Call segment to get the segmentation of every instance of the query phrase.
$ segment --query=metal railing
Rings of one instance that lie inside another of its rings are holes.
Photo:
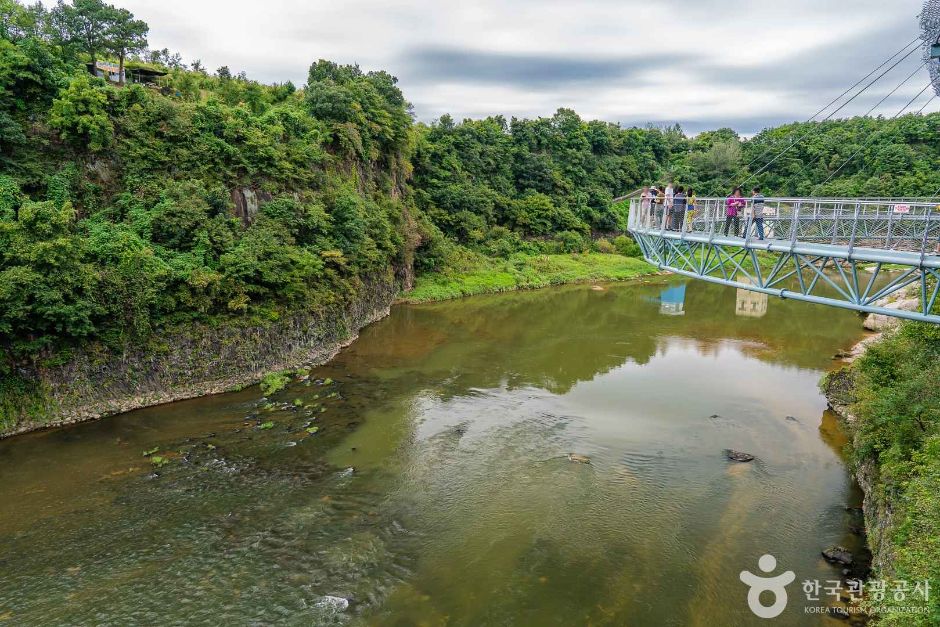
[[[760,241],[822,244],[847,248],[918,253],[922,256],[940,255],[940,203],[925,201],[791,198],[768,198],[755,210],[753,199],[743,198],[737,214],[729,219],[726,198],[697,198],[694,207],[635,198],[630,203],[629,230],[674,237],[701,236],[739,238],[746,246]]]

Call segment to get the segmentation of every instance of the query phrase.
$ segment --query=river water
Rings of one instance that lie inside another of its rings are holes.
[[[828,601],[807,602],[800,582],[836,580],[840,574],[818,556],[832,543],[858,547],[850,507],[860,500],[840,452],[845,440],[816,385],[836,354],[862,338],[861,319],[851,312],[764,298],[709,284],[658,280],[596,289],[578,286],[397,308],[333,361],[265,400],[258,388],[132,412],[101,421],[0,441],[0,623],[21,625],[244,624],[493,625],[759,625],[748,608],[741,570],[762,574],[757,559],[768,552],[797,577],[779,624],[818,625],[830,620],[808,612]],[[727,461],[724,449],[747,451],[758,458],[748,465]],[[351,600],[345,611],[337,611],[330,596]],[[591,458],[588,464],[568,461],[569,452]]]

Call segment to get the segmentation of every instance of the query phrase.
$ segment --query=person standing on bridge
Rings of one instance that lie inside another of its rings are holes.
[[[651,211],[653,194],[648,186],[643,186],[640,196],[641,223],[648,228],[650,224],[651,216]]]
[[[692,224],[695,217],[696,211],[697,198],[694,189],[690,188],[687,193],[688,200],[687,203],[687,231],[692,232]]]
[[[654,210],[653,214],[655,221],[653,226],[658,227],[663,223],[666,215],[663,209],[665,200],[665,197],[662,185],[657,185],[652,188],[651,192],[653,196]]]
[[[665,200],[665,208],[667,212],[671,214],[673,209],[675,193],[673,183],[669,182],[666,187],[664,192]]]
[[[730,227],[734,225],[734,237],[740,237],[740,213],[742,208],[746,205],[741,188],[737,186],[734,190],[732,195],[726,200],[726,218],[724,231],[724,235],[728,236]]]
[[[687,204],[687,197],[683,186],[679,186],[676,190],[673,203],[672,220],[672,230],[681,231],[683,227],[684,223]]]
[[[761,191],[760,187],[753,187],[752,206],[753,219],[758,239],[764,241],[764,220],[765,198]]]

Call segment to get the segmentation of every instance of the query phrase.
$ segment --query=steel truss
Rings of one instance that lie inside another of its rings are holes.
[[[634,200],[631,207],[630,230],[649,262],[674,273],[715,283],[791,299],[912,320],[940,324],[940,313],[934,312],[940,292],[940,255],[936,254],[935,229],[940,231],[940,217],[927,212],[916,215],[863,215],[857,210],[847,215],[833,215],[829,212],[780,215],[765,214],[762,240],[755,236],[753,225],[746,221],[744,236],[723,235],[719,223],[721,201],[706,198],[696,215],[672,222],[675,215],[657,209],[656,205]],[[884,307],[878,302],[908,287],[913,287],[919,296],[919,306],[914,312]],[[825,201],[854,206],[856,201]],[[802,200],[803,207],[818,201]]]

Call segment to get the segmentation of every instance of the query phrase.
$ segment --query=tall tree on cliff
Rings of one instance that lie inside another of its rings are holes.
[[[125,60],[128,54],[140,52],[148,46],[147,35],[149,31],[149,27],[144,21],[135,19],[133,14],[125,9],[114,9],[113,18],[108,30],[106,44],[111,52],[119,58],[119,74],[121,85],[124,81],[124,68]]]
[[[71,6],[60,0],[53,16],[60,37],[65,45],[75,48],[89,55],[93,68],[100,52],[110,50],[111,28],[116,21],[118,10],[100,0],[74,0]]]

